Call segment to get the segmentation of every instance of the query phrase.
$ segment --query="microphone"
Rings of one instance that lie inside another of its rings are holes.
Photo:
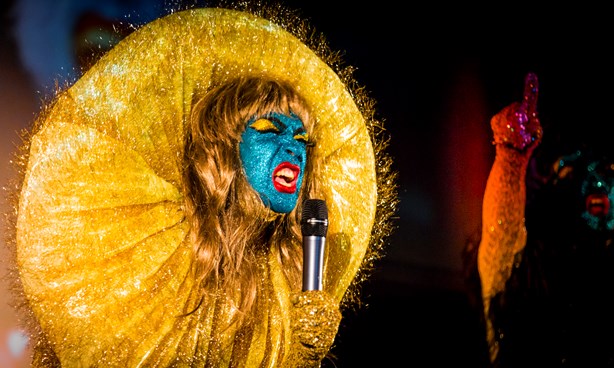
[[[322,290],[322,276],[326,235],[328,227],[328,213],[325,201],[320,199],[308,199],[303,202],[301,222],[301,231],[303,238],[303,282],[302,291],[317,290]]]

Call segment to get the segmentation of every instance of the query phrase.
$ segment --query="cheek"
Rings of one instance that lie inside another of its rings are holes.
[[[301,145],[297,152],[298,152],[298,154],[301,158],[301,166],[304,167],[306,163],[307,159],[307,148],[303,145]]]
[[[279,148],[278,144],[270,140],[260,140],[253,143],[250,148],[250,155],[255,159],[260,161],[269,160],[275,155]]]
[[[275,151],[273,146],[269,143],[260,141],[246,140],[240,147],[240,152],[241,162],[246,175],[251,185],[257,188],[260,188],[272,182],[272,157]]]

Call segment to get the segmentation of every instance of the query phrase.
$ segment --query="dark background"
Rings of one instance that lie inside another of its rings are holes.
[[[531,71],[538,75],[540,86],[538,109],[545,132],[542,149],[562,152],[570,150],[585,142],[591,145],[610,146],[613,98],[612,22],[605,7],[585,5],[540,7],[511,2],[501,3],[497,6],[471,4],[453,5],[438,3],[416,5],[389,0],[361,4],[352,1],[288,0],[282,3],[296,10],[327,38],[332,49],[341,51],[346,64],[356,67],[354,77],[376,102],[376,115],[384,123],[391,137],[389,152],[395,160],[394,168],[399,174],[399,211],[394,221],[397,228],[390,238],[385,257],[379,261],[372,277],[362,286],[363,305],[356,311],[347,311],[333,351],[338,359],[323,363],[327,367],[392,366],[438,367],[451,365],[479,367],[484,363],[483,341],[476,312],[466,291],[463,274],[462,251],[466,239],[479,229],[482,194],[494,152],[488,119],[505,106],[522,98],[524,76]],[[43,28],[26,41],[18,39],[10,3],[3,3],[4,22],[0,42],[0,122],[5,133],[3,140],[3,169],[8,168],[9,153],[13,150],[17,130],[28,126],[45,92],[18,52],[22,47],[34,47],[52,54],[53,34]],[[0,345],[0,364],[18,364]],[[0,309],[8,317],[2,326],[6,331],[14,326],[14,316],[6,309]],[[151,1],[151,8],[132,13],[154,15],[160,2]],[[22,2],[48,8],[52,2],[30,0]],[[54,12],[48,11],[35,21],[45,22]],[[99,1],[97,7],[112,7],[113,1]],[[71,8],[55,5],[55,11],[70,12]],[[53,62],[40,52],[38,59]],[[143,2],[133,1],[136,8]]]

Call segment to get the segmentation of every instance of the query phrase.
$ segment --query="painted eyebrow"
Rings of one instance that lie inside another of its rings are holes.
[[[277,124],[281,130],[283,130],[287,129],[287,125],[285,124],[279,119],[275,117],[264,117],[267,119]]]
[[[287,129],[287,125],[285,124],[279,119],[275,117],[270,116],[268,117],[264,117],[274,123],[278,126],[280,130],[284,130]],[[306,133],[306,131],[304,127],[300,127],[295,130],[294,129],[293,135],[301,134],[301,135]]]
[[[285,124],[279,119],[275,117],[268,117],[269,120],[279,125],[281,130],[285,130],[287,127],[287,125]],[[295,134],[302,134],[306,133],[306,129],[305,131],[304,127],[299,127],[292,133]]]

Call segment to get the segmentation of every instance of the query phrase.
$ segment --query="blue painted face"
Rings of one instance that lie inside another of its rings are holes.
[[[275,212],[282,213],[290,213],[296,206],[306,164],[308,137],[302,122],[297,116],[272,113],[264,116],[253,118],[248,121],[239,146],[241,160],[248,182],[259,194],[264,204]]]
[[[614,230],[614,214],[611,205],[614,200],[614,164],[609,163],[609,161],[594,161],[588,165],[587,174],[582,183],[582,195],[585,199],[585,210],[581,215],[587,222],[588,226],[594,230],[603,231],[610,231]]]

